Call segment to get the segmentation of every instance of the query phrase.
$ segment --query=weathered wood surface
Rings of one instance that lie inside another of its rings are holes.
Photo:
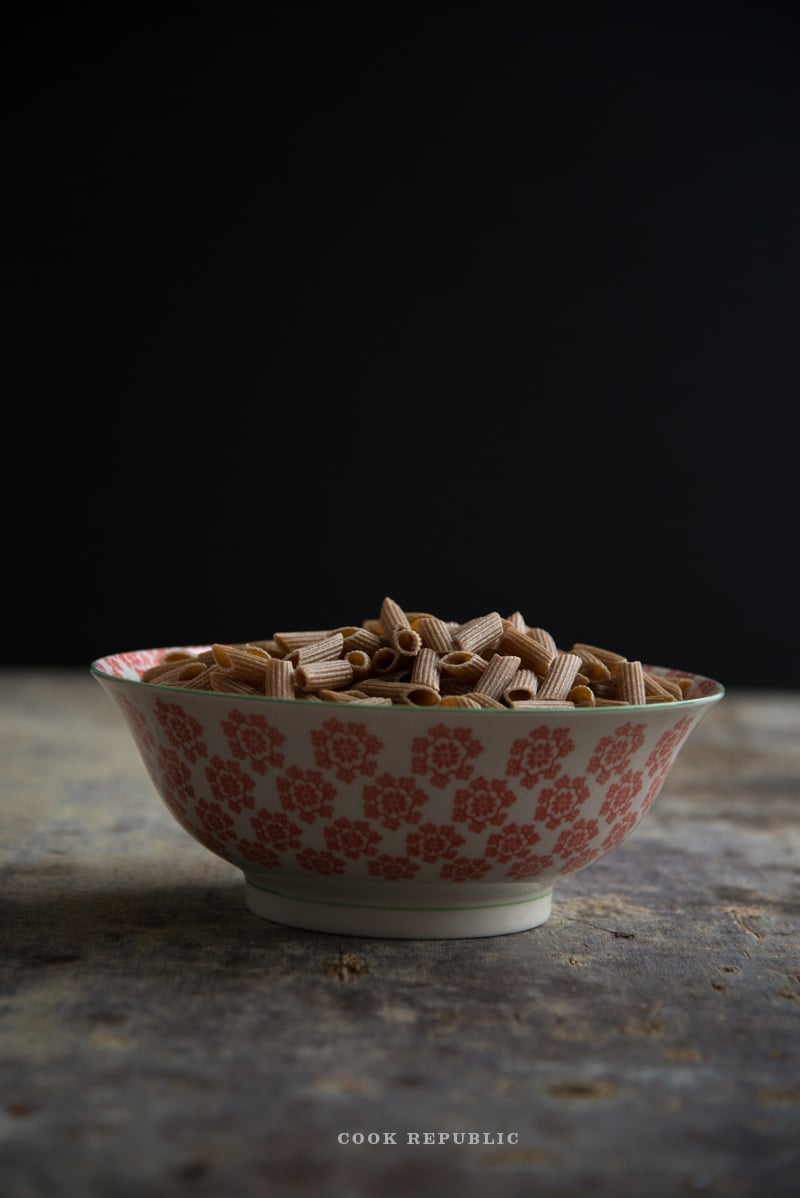
[[[800,1181],[800,987],[798,861],[800,778],[800,694],[730,693],[690,739],[653,810],[627,845],[556,887],[552,919],[533,932],[482,940],[423,942],[342,938],[277,927],[245,911],[241,875],[187,838],[159,803],[119,714],[96,683],[85,675],[12,672],[0,676],[2,720],[2,969],[0,979],[0,1189],[3,1198],[158,1198],[191,1193],[199,1198],[366,1198],[600,1195],[604,1198],[794,1195]],[[408,1145],[407,1132],[488,1133],[495,1143]],[[396,1132],[397,1145],[340,1145],[340,1132]]]

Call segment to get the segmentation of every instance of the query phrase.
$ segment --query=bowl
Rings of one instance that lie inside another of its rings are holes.
[[[283,925],[329,933],[398,938],[462,938],[516,933],[539,926],[550,917],[553,887],[562,878],[597,861],[631,836],[657,797],[683,744],[724,692],[722,684],[699,674],[647,665],[653,675],[681,679],[683,699],[668,702],[599,707],[488,709],[351,704],[188,689],[140,679],[170,652],[200,653],[210,646],[170,647],[116,653],[93,661],[89,670],[121,711],[157,793],[179,825],[201,845],[243,872],[245,905],[253,914]]]

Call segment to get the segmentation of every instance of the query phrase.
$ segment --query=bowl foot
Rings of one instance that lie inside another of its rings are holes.
[[[543,924],[551,915],[552,893],[526,894],[494,900],[481,894],[488,887],[478,887],[478,894],[462,895],[462,906],[453,906],[453,885],[446,886],[449,903],[442,897],[438,906],[433,895],[425,904],[412,905],[402,901],[402,897],[394,894],[391,901],[384,895],[362,897],[356,894],[343,896],[336,887],[338,897],[329,899],[314,893],[290,892],[245,877],[245,904],[253,914],[279,924],[302,929],[346,935],[387,938],[422,939],[472,938],[502,935],[525,931]]]

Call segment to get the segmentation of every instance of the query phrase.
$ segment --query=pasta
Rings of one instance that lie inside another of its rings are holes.
[[[494,654],[481,674],[474,688],[475,693],[485,694],[492,698],[498,699],[517,673],[521,663],[519,657],[499,654]]]
[[[518,656],[522,665],[541,675],[545,674],[552,660],[557,652],[549,646],[519,630],[506,620],[498,648],[500,652]]]
[[[439,692],[440,686],[441,668],[439,655],[432,649],[423,645],[414,659],[411,674],[411,681],[416,684],[430,687]]]
[[[494,610],[461,623],[441,618],[429,612],[411,612],[386,595],[377,617],[330,629],[276,631],[271,637],[233,644],[217,642],[202,650],[169,649],[159,663],[141,672],[140,681],[154,685],[318,703],[472,710],[514,711],[539,709],[624,707],[681,701],[692,681],[685,676],[666,677],[645,668],[641,661],[590,643],[578,642],[560,649],[549,630],[529,624],[519,610],[506,617]]]
[[[294,677],[295,669],[291,662],[283,658],[271,658],[265,665],[265,695],[277,698],[294,698],[296,693]]]
[[[296,688],[301,691],[317,691],[324,688],[334,688],[338,686],[348,686],[353,682],[354,674],[353,669],[349,662],[340,659],[311,662],[295,667],[294,679]]]
[[[418,618],[414,623],[414,628],[420,636],[424,646],[432,649],[441,656],[455,649],[452,632],[446,623],[434,616],[427,615]]]
[[[538,701],[566,699],[568,694],[572,687],[581,664],[581,659],[577,654],[569,653],[556,654],[551,660],[538,692]]]
[[[620,698],[631,704],[642,704],[646,702],[646,692],[643,667],[641,661],[624,661],[619,663],[616,673]]]
[[[495,611],[471,620],[460,626],[453,636],[454,645],[460,650],[485,655],[486,651],[490,651],[497,645],[503,632],[503,622],[499,613]]]

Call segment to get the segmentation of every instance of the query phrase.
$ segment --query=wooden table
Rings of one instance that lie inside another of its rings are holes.
[[[600,1195],[609,1198],[783,1196],[800,1191],[800,959],[798,952],[798,803],[800,796],[800,693],[729,693],[690,739],[653,810],[627,844],[557,887],[550,922],[528,933],[478,940],[418,942],[335,937],[271,925],[245,910],[241,874],[190,840],[161,806],[116,708],[87,672],[7,671],[0,676],[2,712],[2,971],[0,975],[0,1194],[5,1198],[145,1198],[189,1194],[201,1198],[364,1198]]]

